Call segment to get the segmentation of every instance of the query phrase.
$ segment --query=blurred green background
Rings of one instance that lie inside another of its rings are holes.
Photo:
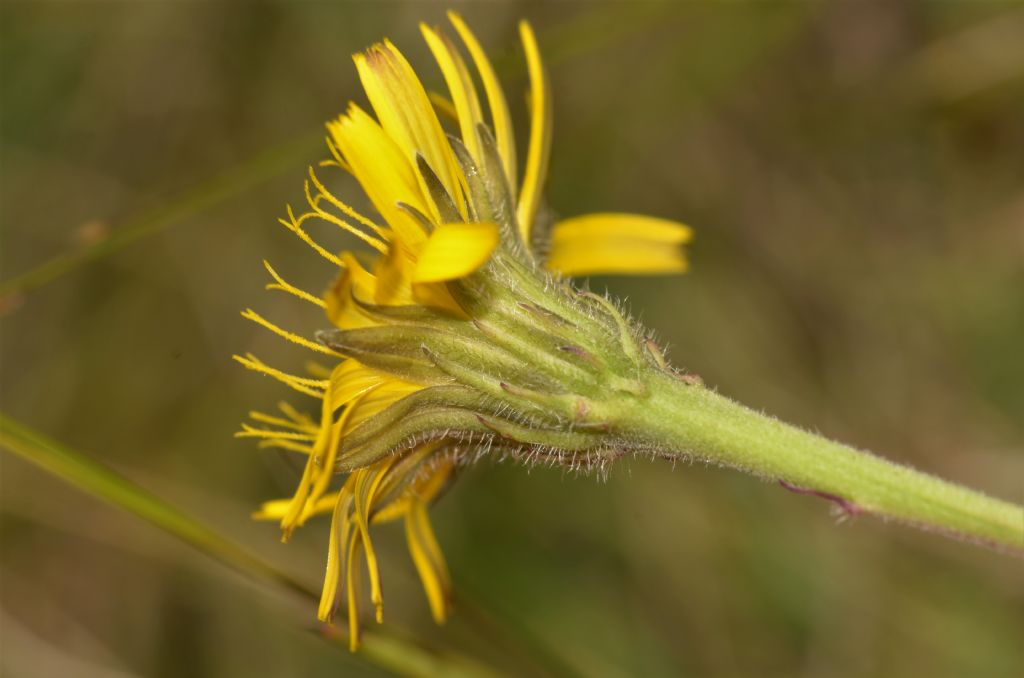
[[[827,435],[1019,502],[1024,493],[1024,7],[1008,3],[497,3],[457,5],[497,61],[524,141],[526,79],[515,21],[528,17],[538,32],[555,90],[555,137],[548,202],[559,215],[624,209],[684,220],[696,228],[692,273],[684,277],[591,280],[618,295],[669,345],[672,359],[738,400]],[[286,390],[231,363],[230,354],[253,351],[272,364],[299,369],[305,356],[237,315],[249,305],[285,326],[315,331],[327,321],[284,295],[265,294],[264,256],[291,281],[319,291],[334,273],[274,221],[300,194],[306,165],[323,157],[321,124],[361,94],[349,55],[387,34],[402,48],[430,87],[444,85],[417,31],[417,21],[442,22],[446,5],[427,3],[5,3],[0,6],[0,211],[3,282],[56,257],[99,251],[127,233],[152,236],[6,293],[2,299],[2,410],[109,465],[318,587],[325,561],[327,520],[310,525],[283,547],[275,525],[251,523],[247,515],[261,500],[290,493],[298,471],[287,460],[230,436],[250,408],[271,408]],[[457,587],[457,614],[445,627],[434,627],[398,526],[379,528],[388,624],[442,652],[455,650],[511,675],[658,676],[1024,676],[1024,578],[1021,561],[866,518],[841,523],[824,503],[730,471],[636,460],[620,464],[607,480],[484,462],[467,471],[431,513]],[[2,453],[0,674],[14,676],[385,676],[384,670],[316,636],[314,607],[248,581],[154,529]],[[339,193],[354,197],[356,186],[338,177]]]

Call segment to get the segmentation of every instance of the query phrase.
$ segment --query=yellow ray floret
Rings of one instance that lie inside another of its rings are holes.
[[[489,108],[498,151],[501,156],[507,179],[515,196],[517,179],[515,142],[509,109],[502,89],[491,64],[479,42],[462,19],[457,13],[449,11],[448,16],[470,54],[483,84]]]
[[[333,370],[321,403],[321,420],[302,477],[286,511],[281,517],[282,539],[287,540],[294,529],[314,514],[316,503],[324,496],[335,473],[334,467],[339,454],[343,437],[351,428],[350,422],[360,409],[360,405],[373,392],[389,382],[389,378],[350,359],[342,362]]]
[[[475,271],[487,261],[499,243],[500,235],[497,223],[461,223],[459,224],[442,224],[435,229],[418,255],[413,279],[414,283],[447,281],[463,277]]]
[[[529,246],[533,224],[539,207],[541,194],[547,173],[552,139],[552,105],[546,71],[542,62],[534,33],[529,24],[524,21],[520,23],[519,28],[527,59],[530,81],[530,112],[531,124],[527,160],[517,212],[518,225],[524,242]]]
[[[346,560],[352,558],[352,550],[349,546],[351,521],[349,517],[352,501],[350,483],[346,482],[342,489],[337,493],[333,509],[329,539],[327,565],[318,613],[318,620],[332,622],[341,597],[338,590],[342,572],[351,571]],[[356,633],[350,638],[350,644],[354,647],[358,640]],[[350,606],[357,602],[353,600]]]
[[[437,213],[432,202],[428,203],[413,165],[414,161],[376,121],[355,104],[350,104],[346,114],[327,124],[337,147],[367,196],[400,240],[410,246],[415,246],[426,237],[419,223],[399,206],[402,201],[425,213]]]
[[[547,267],[568,276],[604,273],[658,274],[684,272],[688,266],[682,246],[691,240],[692,232],[689,227],[672,221],[637,215],[612,213],[599,213],[565,220],[555,225],[552,232],[551,247]]]
[[[353,412],[346,428],[346,433],[355,428],[364,421],[381,412],[394,403],[423,388],[422,386],[394,378],[388,378],[372,389],[368,389],[364,397],[359,402],[357,407],[353,407]]]
[[[431,528],[426,508],[450,479],[454,469],[454,461],[446,456],[435,463],[424,462],[437,450],[440,443],[429,443],[413,450],[400,460],[394,456],[353,472],[335,497],[328,552],[328,562],[318,615],[321,620],[330,621],[334,616],[344,589],[348,607],[352,647],[359,641],[358,603],[361,592],[361,569],[358,560],[363,555],[371,587],[371,599],[380,620],[382,596],[376,555],[369,537],[368,525],[404,518],[411,553],[427,594],[433,616],[440,622],[445,619],[450,603],[450,581],[446,565]],[[283,502],[266,503],[259,517],[272,518],[284,511]],[[326,510],[326,497],[316,504],[320,514]]]
[[[448,605],[447,598],[450,586],[449,577],[440,548],[433,533],[427,513],[427,506],[423,501],[415,500],[411,504],[405,519],[406,535],[409,548],[427,594],[432,614],[436,622],[440,623],[445,620]]]
[[[407,161],[414,162],[416,154],[421,154],[436,174],[449,194],[456,199],[456,204],[461,203],[460,171],[451,148],[421,83],[404,57],[390,41],[386,40],[353,57],[363,86],[383,129],[401,148]]]
[[[361,589],[361,569],[358,564],[358,557],[361,544],[359,537],[360,533],[356,530],[351,530],[347,541],[348,545],[346,555],[342,560],[345,566],[346,578],[346,589],[348,604],[349,636],[350,650],[354,652],[358,649],[359,637],[359,612],[358,595]]]
[[[472,157],[479,164],[483,158],[479,138],[475,126],[483,121],[481,110],[475,86],[459,52],[446,36],[424,24],[420,24],[421,32],[442,71],[443,76],[451,94],[462,138]]]
[[[428,92],[428,96],[437,113],[442,117],[458,124],[458,114],[452,101],[439,92],[432,90]]]
[[[269,521],[279,521],[286,513],[291,500],[289,499],[278,499],[263,502],[258,510],[252,514],[252,518],[256,520]],[[329,513],[333,511],[337,503],[338,493],[337,492],[321,497],[315,504],[311,512],[312,515],[317,515]]]

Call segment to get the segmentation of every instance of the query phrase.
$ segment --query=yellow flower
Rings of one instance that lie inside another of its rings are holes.
[[[628,390],[628,378],[606,379],[570,361],[592,357],[613,367],[627,360],[602,355],[622,350],[635,359],[631,340],[548,344],[563,354],[530,353],[529,340],[558,336],[548,325],[601,322],[603,327],[627,327],[616,311],[600,300],[564,301],[547,311],[543,291],[566,276],[595,273],[677,273],[687,269],[683,246],[692,235],[686,226],[665,220],[619,213],[592,214],[550,224],[540,207],[551,145],[551,90],[532,29],[524,21],[519,28],[528,66],[530,130],[521,182],[510,113],[493,68],[475,36],[455,12],[449,18],[473,66],[472,72],[459,47],[438,28],[420,27],[448,89],[449,97],[427,92],[405,58],[389,40],[353,57],[374,116],[352,102],[345,113],[327,124],[330,159],[321,164],[345,170],[357,180],[378,214],[362,215],[327,189],[312,168],[304,188],[308,209],[297,216],[290,207],[282,223],[338,270],[337,280],[321,298],[292,286],[265,262],[274,282],[269,285],[323,308],[335,330],[314,340],[281,328],[249,309],[243,315],[285,338],[338,361],[332,370],[313,365],[310,378],[279,371],[249,355],[236,360],[320,401],[318,418],[281,403],[279,416],[256,412],[238,435],[306,456],[305,470],[293,497],[265,503],[255,517],[280,521],[284,539],[312,516],[332,512],[328,560],[319,618],[328,622],[346,599],[352,648],[358,643],[361,561],[365,561],[377,621],[382,619],[381,583],[369,525],[401,518],[435,620],[444,621],[449,609],[449,575],[427,516],[427,507],[449,483],[459,463],[486,450],[551,456],[589,454],[607,444],[582,424],[594,408],[574,399],[567,426],[555,414],[569,396],[599,382]],[[307,221],[328,222],[357,237],[374,252],[371,257],[327,250],[306,231]],[[493,307],[525,329],[507,332],[488,312]],[[512,418],[498,401],[506,394],[525,412]],[[447,134],[437,112],[449,119],[458,135]],[[331,490],[337,474],[348,474],[340,489]],[[533,426],[539,437],[517,434]],[[473,75],[482,83],[482,100]],[[590,311],[573,310],[590,303]]]

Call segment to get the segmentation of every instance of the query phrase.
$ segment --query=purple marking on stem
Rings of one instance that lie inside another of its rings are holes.
[[[672,372],[673,376],[680,381],[693,386],[702,386],[704,383],[702,377],[696,374],[675,372]]]
[[[847,514],[851,516],[856,516],[862,513],[863,509],[854,503],[837,495],[831,493],[799,487],[781,479],[777,482],[784,488],[794,493],[822,498],[834,503]]]
[[[582,348],[574,345],[565,345],[559,347],[559,350],[590,360],[592,356],[589,352]]]

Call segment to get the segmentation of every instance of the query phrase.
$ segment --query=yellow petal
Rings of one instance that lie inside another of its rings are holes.
[[[657,274],[685,272],[688,263],[682,245],[692,240],[691,228],[677,222],[645,216],[614,213],[601,213],[572,218],[558,223],[553,227],[550,253],[547,263],[548,268],[569,276],[602,273]]]
[[[310,456],[316,461],[318,474],[308,497],[300,519],[300,524],[316,513],[316,504],[325,494],[335,472],[335,462],[340,451],[343,431],[361,397],[377,383],[365,368],[356,361],[346,360],[336,367],[332,376],[330,388],[324,399],[325,406],[329,402],[329,417],[323,424],[326,430],[322,446],[318,437]],[[350,403],[342,412],[337,421],[333,421],[333,412],[344,403]]]
[[[450,580],[446,565],[430,524],[425,504],[421,501],[413,501],[406,515],[405,523],[407,540],[409,549],[427,595],[432,614],[437,623],[442,623],[447,615],[450,585]]]
[[[322,621],[331,622],[338,602],[339,595],[338,586],[341,581],[346,553],[346,545],[350,537],[351,525],[349,518],[349,513],[352,501],[352,493],[344,492],[339,492],[324,498],[322,501],[329,499],[333,500],[327,565],[318,613],[318,619]]]
[[[357,402],[353,404],[351,414],[342,432],[346,436],[363,422],[384,410],[392,404],[424,387],[392,377],[388,377],[384,382],[370,390]]]
[[[405,202],[422,211],[431,211],[420,184],[421,180],[413,165],[414,156],[407,154],[372,117],[353,103],[345,114],[329,123],[328,127],[337,147],[370,200],[401,241],[412,248],[425,239],[425,233],[417,221],[398,206],[398,202]]]
[[[382,305],[405,305],[413,303],[412,288],[412,279],[415,268],[414,258],[410,251],[403,247],[394,247],[385,256],[376,258],[374,269],[377,285],[373,299],[374,303]]]
[[[343,267],[335,281],[324,295],[327,317],[337,327],[347,329],[369,326],[375,324],[353,300],[353,296],[363,302],[373,302],[377,288],[377,278],[366,270],[351,252],[343,252],[340,259]]]
[[[382,508],[377,510],[372,519],[370,524],[381,524],[390,522],[406,515],[409,508],[411,499],[407,497],[403,497],[399,499],[391,502]]]
[[[458,122],[458,114],[453,103],[441,93],[432,90],[428,92],[428,96],[436,112],[444,118],[456,123]]]
[[[497,223],[442,224],[433,231],[418,256],[413,281],[417,283],[446,281],[456,279],[472,273],[486,262],[498,244],[500,236]]]
[[[353,359],[346,359],[335,366],[330,377],[328,390],[324,397],[324,418],[321,426],[334,422],[334,413],[345,404],[353,403],[356,399],[389,378],[385,375],[370,369]]]
[[[489,107],[499,154],[502,159],[508,181],[514,197],[517,189],[516,156],[514,136],[508,106],[499,82],[488,58],[475,36],[457,13],[449,11],[448,16],[470,54],[483,83]]]
[[[477,165],[481,166],[482,154],[479,138],[475,126],[483,121],[476,90],[462,57],[447,37],[424,24],[420,24],[421,31],[442,72],[452,98],[463,141]]]
[[[382,485],[380,490],[381,496],[390,498],[376,509],[371,520],[371,524],[386,523],[406,515],[413,501],[419,501],[429,505],[447,485],[455,470],[455,460],[448,455],[432,459],[429,464],[422,463],[444,445],[444,441],[439,440],[421,444],[404,456]]]
[[[289,501],[281,517],[282,542],[287,542],[295,528],[314,480],[316,468],[312,453],[308,459],[294,495]]]
[[[316,512],[317,503],[325,494],[334,474],[334,463],[340,450],[342,435],[351,428],[348,422],[359,409],[361,400],[388,379],[350,358],[338,364],[334,369],[321,405],[321,417],[318,431],[301,480],[295,494],[281,518],[281,523],[286,539],[294,528],[301,525]],[[335,411],[347,404],[341,415],[335,422]]]
[[[297,527],[302,525],[309,514],[309,501],[314,502],[322,496],[330,479],[331,470],[324,468],[322,462],[324,455],[332,454],[335,426],[333,420],[332,393],[336,385],[332,382],[329,386],[321,402],[321,418],[318,433],[302,477],[290,504],[281,521],[282,530],[286,538]],[[343,363],[334,369],[335,374]]]
[[[276,521],[283,517],[291,502],[291,499],[278,499],[262,503],[259,509],[250,516],[255,520],[259,520]],[[331,512],[336,504],[338,496],[337,493],[331,493],[320,498],[313,509],[313,513],[320,514]]]
[[[390,41],[385,40],[382,44],[373,45],[365,54],[357,54],[353,57],[363,86],[383,129],[399,146],[410,163],[414,162],[417,154],[422,155],[458,205],[463,204],[459,178],[461,173],[451,148],[424,88],[406,59]],[[436,208],[425,212],[438,216]]]
[[[434,310],[445,312],[453,317],[465,320],[470,319],[465,311],[452,296],[444,282],[431,282],[427,283],[417,283],[413,285],[413,296],[417,304],[428,307]]]
[[[529,247],[531,231],[538,208],[547,173],[550,153],[552,128],[552,105],[547,75],[541,59],[535,36],[529,24],[524,21],[519,24],[521,37],[526,54],[530,81],[530,109],[531,125],[526,166],[517,212],[518,224],[524,241]]]
[[[372,513],[380,484],[395,460],[395,457],[387,457],[369,467],[361,468],[353,473],[354,483],[354,515],[364,549],[371,589],[371,600],[375,607],[375,615],[378,623],[382,622],[383,604],[378,560],[369,535],[369,520]]]
[[[349,628],[349,641],[350,651],[354,652],[358,650],[360,625],[359,624],[359,610],[358,599],[361,592],[361,570],[358,566],[358,558],[361,542],[361,532],[353,529],[350,534],[345,560],[346,594],[348,606]]]
[[[425,283],[413,285],[413,275],[416,266],[414,257],[400,242],[394,242],[386,255],[375,258],[373,274],[366,270],[350,252],[343,252],[339,260],[343,268],[333,285],[323,294],[328,318],[337,328],[352,329],[377,325],[379,321],[361,307],[355,300],[368,304],[387,305],[408,305],[417,303],[439,309],[443,309],[458,317],[463,317],[464,313],[443,284]]]
[[[344,404],[352,402],[358,397],[366,393],[379,385],[392,379],[390,376],[367,367],[353,359],[345,359],[333,372],[331,378],[331,386],[332,406],[334,410]]]

